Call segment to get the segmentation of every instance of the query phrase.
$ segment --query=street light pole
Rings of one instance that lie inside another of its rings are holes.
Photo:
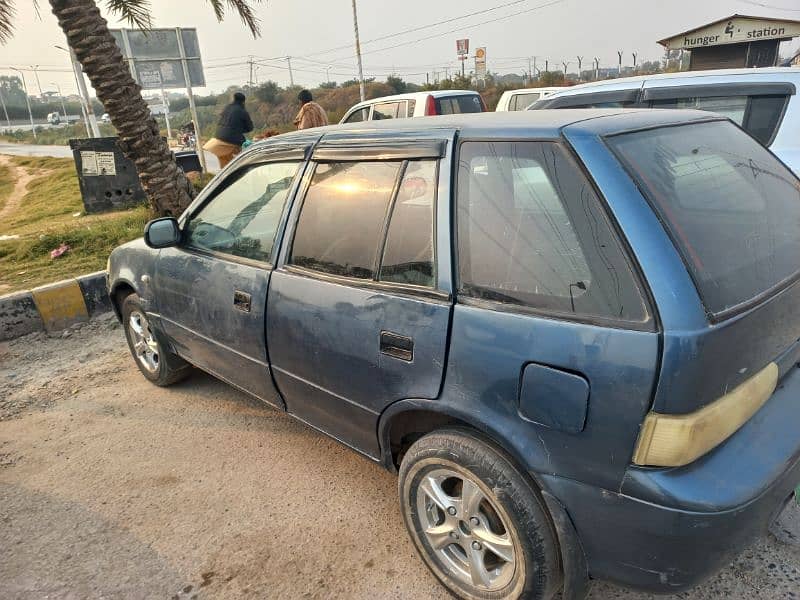
[[[0,105],[2,105],[2,107],[7,125],[9,127],[11,126],[10,121],[5,103],[2,95],[2,91],[0,89]]]
[[[25,94],[31,127],[32,132],[34,140],[38,139],[37,138],[31,107],[30,100],[27,89],[26,82],[24,77],[24,73],[20,70],[12,67],[10,69],[19,73],[21,77],[23,85],[23,89]]]
[[[66,109],[63,95],[61,89],[59,85],[51,81],[51,85],[55,86],[58,92],[60,98],[62,109],[64,116],[65,120],[69,125],[69,120]]]
[[[37,84],[37,87],[39,91],[39,98],[41,99],[43,96],[40,82],[38,74],[38,70],[39,65],[31,65],[31,69],[33,70]]]
[[[365,85],[364,81],[359,33],[357,14],[356,0],[352,0],[353,21],[354,25],[355,45],[355,49],[357,58],[360,96],[362,103],[365,99]]]
[[[621,50],[617,52],[618,54],[618,77],[621,77],[622,61],[623,53]]]
[[[100,138],[100,132],[85,82],[83,75],[82,68],[73,50],[56,45],[56,48],[69,53],[78,89],[87,129],[87,134],[91,137]]]

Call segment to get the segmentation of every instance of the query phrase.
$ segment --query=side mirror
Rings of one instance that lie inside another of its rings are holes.
[[[157,249],[170,247],[178,244],[181,239],[181,231],[179,227],[177,219],[173,217],[166,217],[152,220],[146,224],[144,231],[144,241],[149,247]]]

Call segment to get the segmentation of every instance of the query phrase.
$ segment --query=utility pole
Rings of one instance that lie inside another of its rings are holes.
[[[5,117],[6,122],[8,127],[10,127],[10,120],[7,111],[6,105],[2,95],[2,90],[0,90],[0,105],[2,105],[2,107]]]
[[[549,60],[547,59],[545,59],[545,71],[546,73],[549,72]]]
[[[565,80],[567,76],[568,65],[571,63],[567,62],[562,62],[564,72]]]
[[[621,77],[622,61],[623,52],[621,50],[617,52],[618,56],[618,76]]]
[[[443,67],[445,71],[445,79],[449,79],[449,67],[445,66],[446,67]]]
[[[168,140],[172,140],[172,134],[170,121],[169,104],[169,100],[167,95],[163,86],[163,77],[162,80],[162,85],[160,90],[162,98],[162,103],[164,107],[165,112],[164,113],[167,132],[167,136]],[[195,136],[197,140],[197,133]]]
[[[32,132],[34,140],[38,139],[37,138],[34,122],[32,114],[30,101],[24,76],[24,74],[21,70],[11,67],[10,69],[19,73],[21,77],[23,85],[23,89],[25,94],[26,100]]]
[[[637,67],[637,54],[636,52],[632,52],[633,62],[633,66],[634,74],[636,73]]]
[[[190,112],[194,126],[195,138],[195,147],[201,167],[201,172],[206,173],[207,169],[205,156],[205,152],[202,147],[201,134],[201,130],[192,88],[192,84],[188,66],[181,28],[179,26],[176,30],[179,51],[189,104]]]
[[[331,81],[330,78],[330,71],[331,67],[329,66],[327,67],[326,68],[326,80],[329,85]]]
[[[69,121],[65,105],[64,98],[59,85],[51,81],[51,85],[55,86],[58,92],[60,98],[63,114],[68,125]]]
[[[363,77],[363,72],[361,52],[358,23],[356,0],[352,0],[352,5],[355,41],[355,49],[357,58],[360,98],[362,102],[366,99],[364,78]]]
[[[430,81],[429,72],[426,72],[426,85],[429,85],[430,83]]]
[[[533,80],[533,74],[531,57],[528,57],[528,85],[532,85],[531,84]]]
[[[37,84],[37,87],[39,91],[39,98],[42,99],[43,95],[37,69],[38,69],[39,65],[31,65],[31,69],[33,70]]]
[[[249,72],[248,87],[252,88],[253,86],[254,61],[254,59],[253,55],[248,55]]]
[[[583,57],[581,56],[577,56],[578,69],[579,81],[582,80],[582,63]]]
[[[599,80],[599,62],[600,62],[598,57],[594,57],[595,73],[595,80]]]
[[[292,68],[291,63],[291,58],[292,57],[288,56],[286,58],[287,62],[289,75],[290,79],[290,86],[294,88],[294,81]]]

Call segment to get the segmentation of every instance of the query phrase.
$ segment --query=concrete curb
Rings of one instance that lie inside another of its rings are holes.
[[[29,291],[19,292],[0,297],[0,341],[10,340],[33,332],[43,330],[50,332],[64,329],[75,323],[84,322],[96,315],[113,310],[107,292],[105,271],[100,271],[79,277],[37,287]]]

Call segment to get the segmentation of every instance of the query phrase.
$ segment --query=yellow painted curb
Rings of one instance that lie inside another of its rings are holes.
[[[88,321],[89,315],[80,285],[76,279],[71,279],[33,289],[31,293],[46,330],[51,331],[63,329],[74,323]]]

